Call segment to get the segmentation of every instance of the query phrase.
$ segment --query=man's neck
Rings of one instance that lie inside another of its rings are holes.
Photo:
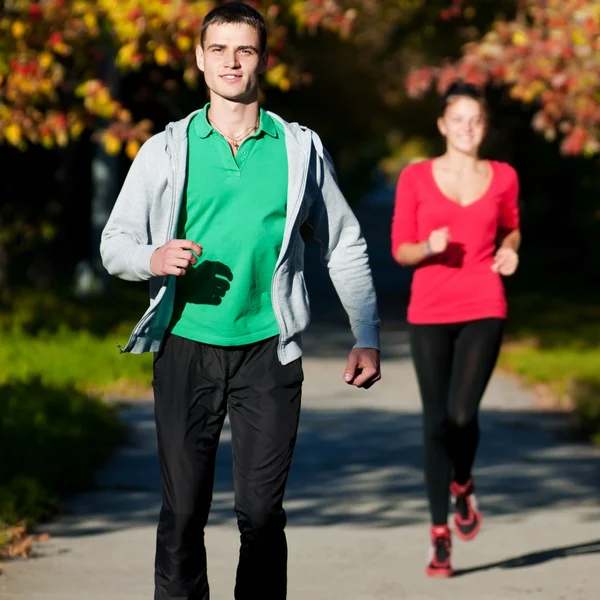
[[[259,107],[258,100],[248,103],[232,102],[217,96],[212,96],[210,102],[210,106],[208,112],[208,118],[211,123],[223,133],[234,138],[256,125],[259,117]]]

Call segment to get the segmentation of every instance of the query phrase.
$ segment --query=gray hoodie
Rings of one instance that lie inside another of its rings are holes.
[[[273,113],[268,113],[284,126],[288,164],[288,186],[287,213],[283,242],[272,279],[272,302],[280,333],[278,355],[281,362],[287,364],[301,356],[301,333],[308,327],[310,319],[309,302],[304,279],[304,244],[300,234],[300,226],[308,220],[323,248],[323,256],[333,283],[347,313],[356,342],[355,348],[379,348],[379,322],[376,299],[365,242],[358,222],[339,189],[331,160],[316,133],[295,123],[288,123]],[[179,211],[185,190],[187,155],[187,132],[189,123],[198,110],[180,121],[169,124],[164,132],[155,135],[142,146],[131,167],[103,233],[100,249],[104,266],[111,274],[130,281],[150,280],[150,305],[134,329],[123,352],[137,353],[158,351],[171,320],[176,287],[175,276],[154,277],[150,270],[150,260],[153,252],[176,235]]]

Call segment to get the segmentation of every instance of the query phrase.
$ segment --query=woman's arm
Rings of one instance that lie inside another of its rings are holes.
[[[448,227],[445,227],[432,231],[429,237],[426,241],[413,243],[405,242],[398,247],[394,257],[397,262],[403,266],[414,266],[422,262],[425,258],[442,253],[446,250],[450,239],[450,236]]]
[[[450,238],[448,227],[443,227],[431,232],[426,240],[418,240],[417,215],[417,199],[413,183],[415,171],[408,166],[401,173],[396,187],[395,204],[392,225],[392,255],[395,261],[406,267],[416,266],[428,257],[445,252]]]
[[[415,266],[431,255],[428,241],[420,242],[414,243],[406,242],[399,245],[393,258],[402,266]]]
[[[506,235],[502,240],[500,244],[500,248],[508,248],[518,253],[521,241],[521,235],[520,230],[516,229]]]
[[[503,197],[501,206],[499,222],[499,228],[500,234],[499,245],[494,258],[494,262],[492,269],[504,276],[510,276],[516,271],[519,261],[518,251],[521,243],[521,235],[519,226],[520,220],[518,200],[519,192],[519,183],[517,173],[512,167],[508,167],[509,184]]]

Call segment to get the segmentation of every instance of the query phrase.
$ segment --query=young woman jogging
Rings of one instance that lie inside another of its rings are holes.
[[[394,258],[400,265],[415,267],[407,316],[412,353],[423,405],[425,479],[431,516],[431,556],[425,572],[430,576],[451,577],[451,534],[447,523],[449,496],[454,502],[454,531],[461,540],[473,540],[481,527],[481,516],[475,499],[472,469],[479,440],[478,409],[498,356],[507,309],[502,276],[513,275],[518,265],[518,248],[520,243],[517,174],[509,164],[479,159],[479,149],[486,131],[486,108],[480,92],[470,85],[459,82],[451,86],[444,97],[437,127],[446,141],[446,152],[439,157],[410,165],[403,170],[398,181],[392,229],[392,250]]]

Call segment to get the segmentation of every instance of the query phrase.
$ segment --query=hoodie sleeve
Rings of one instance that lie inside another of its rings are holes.
[[[337,179],[331,158],[323,146],[319,137],[313,132],[313,147],[316,152],[316,161],[311,161],[315,185],[314,199],[309,221],[314,229],[315,236],[322,246],[324,260],[337,293],[349,318],[352,331],[356,340],[355,348],[380,348],[380,322],[378,314],[376,294],[370,268],[366,242],[362,234],[359,223],[338,186]]]
[[[102,233],[100,249],[103,264],[109,273],[129,281],[141,281],[150,279],[153,275],[150,270],[150,260],[153,253],[161,244],[152,244],[150,221],[153,202],[156,196],[162,194],[167,185],[167,180],[164,168],[156,168],[155,163],[167,163],[168,157],[164,149],[164,134],[157,134],[148,140],[141,148],[131,166],[106,225]]]

